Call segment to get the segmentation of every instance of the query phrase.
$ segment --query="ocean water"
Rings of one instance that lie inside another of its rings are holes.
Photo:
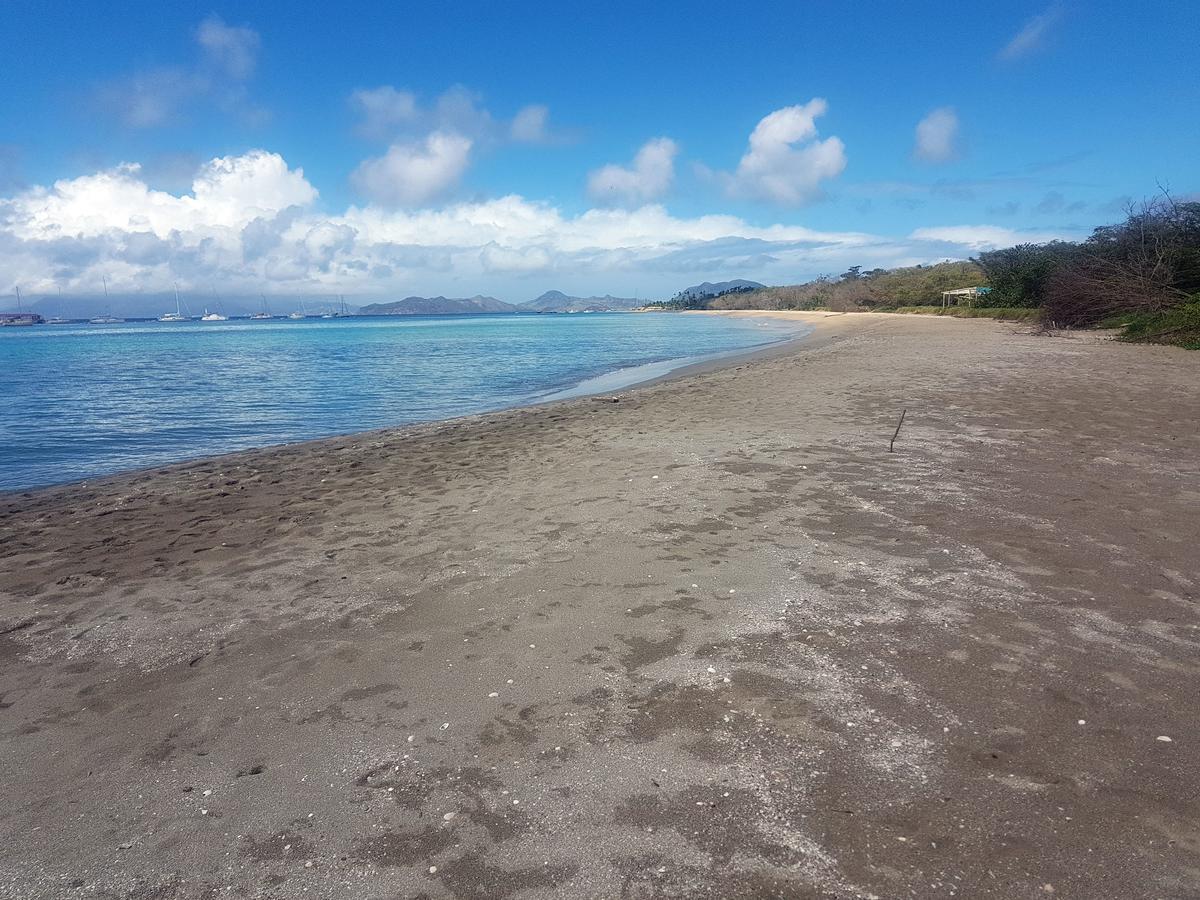
[[[64,482],[238,450],[481,412],[587,393],[617,390],[692,362],[796,336],[801,326],[776,320],[657,314],[579,314],[569,315],[370,317],[335,319],[73,325],[0,328],[0,491]]]

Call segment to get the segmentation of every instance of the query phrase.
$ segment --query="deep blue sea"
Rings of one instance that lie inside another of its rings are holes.
[[[46,325],[0,329],[0,491],[64,482],[237,450],[464,415],[579,394],[616,390],[697,360],[793,337],[801,326],[774,320],[662,314],[599,314],[395,317],[94,325]]]

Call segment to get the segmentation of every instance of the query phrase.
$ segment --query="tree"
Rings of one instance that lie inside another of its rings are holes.
[[[1077,326],[1092,325],[1111,317],[1140,313],[1155,313],[1178,306],[1200,290],[1200,203],[1178,203],[1164,192],[1163,196],[1130,209],[1125,223],[1097,228],[1069,259],[1064,259],[1046,279],[1044,302],[1045,318],[1056,325]]]
[[[1020,307],[1037,307],[1043,304],[1049,277],[1063,262],[1077,253],[1078,245],[1068,242],[1054,241],[1046,244],[1023,244],[997,250],[983,252],[974,260],[982,270],[992,290],[991,304],[997,306]]]

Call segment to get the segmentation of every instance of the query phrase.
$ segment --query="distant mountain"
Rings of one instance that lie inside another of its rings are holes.
[[[641,306],[645,301],[632,298],[614,297],[610,295],[587,297],[574,297],[557,290],[550,290],[536,298],[519,304],[521,310],[535,310],[541,312],[572,312],[626,310]]]
[[[767,287],[758,282],[741,279],[734,280],[715,283],[706,282],[683,289],[675,295],[675,300],[689,300],[693,301],[716,297],[735,292],[746,292]]]
[[[478,295],[470,298],[448,298],[440,296],[431,298],[412,296],[394,302],[368,304],[360,308],[359,315],[432,315],[484,313],[510,313],[518,311],[517,307],[492,297]]]

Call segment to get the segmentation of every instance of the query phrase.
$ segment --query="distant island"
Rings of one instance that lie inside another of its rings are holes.
[[[557,290],[549,290],[530,300],[512,303],[487,295],[477,295],[465,298],[409,296],[399,300],[370,303],[357,307],[310,298],[306,305],[302,299],[294,302],[303,310],[294,317],[319,317],[332,313],[338,316],[431,315],[614,312],[625,312],[650,306],[694,307],[731,294],[743,294],[764,289],[764,285],[754,281],[736,280],[714,283],[706,282],[688,287],[676,293],[671,301],[649,301],[645,299],[606,295],[576,296]],[[170,305],[165,299],[137,298],[138,302],[101,305],[94,299],[64,302],[61,297],[39,300],[38,305],[49,315],[61,316],[67,314],[83,320],[114,308],[122,317],[133,319],[152,319]],[[250,300],[239,298],[227,301],[227,314],[235,318],[248,316],[247,310],[262,311],[271,317],[265,297],[257,310]],[[24,317],[28,311],[8,312],[0,309],[0,313],[10,319]],[[272,298],[274,307],[288,304],[288,299]]]
[[[533,299],[515,304],[505,302],[493,297],[478,295],[469,298],[425,297],[412,296],[396,301],[368,304],[357,310],[359,315],[432,315],[518,313],[522,312],[561,313],[627,311],[644,307],[648,302],[642,299],[609,295],[581,297],[569,295],[559,290],[549,290]],[[693,303],[737,293],[743,293],[764,289],[764,284],[740,279],[715,283],[706,282],[683,289],[675,295],[675,300],[686,300]]]
[[[500,313],[513,313],[518,311],[518,307],[489,296],[476,295],[470,298],[448,298],[441,296],[430,298],[411,296],[397,301],[369,304],[359,308],[358,315],[430,315]]]
[[[615,297],[610,295],[585,297],[570,296],[558,290],[550,290],[532,300],[521,303],[517,309],[544,312],[595,312],[628,310],[642,306],[644,301],[634,298]]]
[[[671,303],[684,304],[713,299],[731,294],[747,293],[767,287],[763,283],[742,279],[738,279],[715,283],[706,282],[686,288],[678,292],[672,299]]]
[[[490,296],[477,295],[469,298],[425,297],[411,296],[397,301],[367,304],[358,310],[359,315],[434,315],[536,312],[590,312],[625,311],[640,307],[644,302],[635,298],[614,297],[610,295],[586,297],[570,296],[558,290],[550,290],[531,300],[514,305]]]
[[[344,303],[340,296],[318,295],[227,297],[215,302],[217,310],[230,317],[282,318],[288,314],[284,310],[293,310],[292,318],[396,315],[460,315],[539,313],[624,312],[652,306],[689,305],[734,293],[763,289],[763,285],[755,281],[736,280],[694,285],[676,293],[672,301],[653,301],[643,298],[602,295],[578,296],[559,290],[549,290],[529,300],[509,302],[485,294],[468,297],[408,296],[401,299],[368,303],[360,307]],[[38,297],[27,309],[16,303],[9,319],[32,312],[47,318],[71,318],[85,320],[101,314],[111,314],[130,319],[152,319],[175,306],[174,298],[160,295],[65,298],[61,295]],[[186,318],[195,318],[188,309],[185,298],[183,312]],[[0,313],[10,313],[3,306],[0,299]]]

